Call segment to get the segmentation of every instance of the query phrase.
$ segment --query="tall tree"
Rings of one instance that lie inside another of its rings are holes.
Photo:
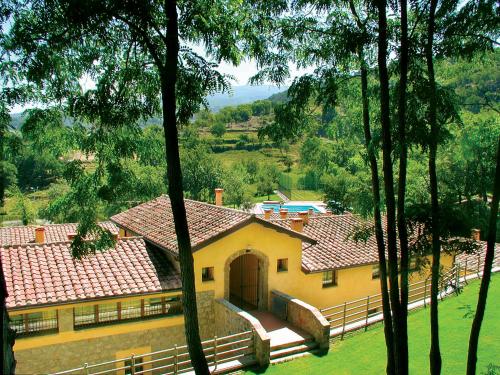
[[[426,89],[428,136],[427,145],[429,152],[429,161],[428,166],[431,201],[430,205],[432,262],[431,293],[431,330],[430,373],[435,374],[440,374],[442,363],[439,340],[438,292],[441,247],[444,224],[441,217],[438,186],[437,165],[438,144],[444,139],[447,132],[445,128],[447,111],[438,110],[438,105],[445,100],[445,90],[441,89],[436,81],[435,72],[435,59],[445,57],[472,56],[483,51],[491,49],[497,43],[499,27],[497,10],[498,6],[492,0],[470,1],[463,3],[459,1],[446,1],[430,0],[430,3],[419,4],[416,9],[418,15],[425,20],[425,29],[422,40],[423,50],[423,60],[425,61],[427,90]]]
[[[440,227],[439,206],[438,187],[436,163],[439,130],[437,122],[436,95],[436,85],[434,69],[434,58],[433,49],[435,26],[435,16],[438,0],[430,0],[430,7],[427,24],[427,41],[425,47],[425,58],[427,66],[427,71],[429,87],[429,122],[430,126],[429,147],[429,180],[431,196],[432,248],[431,304],[430,310],[431,328],[430,369],[430,374],[435,375],[440,374],[441,370],[442,362],[440,350],[439,335],[438,298],[440,263],[441,248],[440,239]]]
[[[159,113],[163,114],[168,186],[179,248],[186,336],[191,360],[197,374],[208,374],[208,367],[201,345],[198,323],[194,273],[190,239],[183,197],[183,188],[178,141],[178,127],[187,122],[203,103],[206,93],[225,90],[228,86],[226,78],[215,70],[216,64],[195,53],[189,46],[180,46],[180,39],[195,44],[201,41],[206,47],[207,53],[217,61],[239,62],[238,41],[243,9],[239,3],[230,0],[217,2],[209,1],[178,2],[174,0],[156,1],[54,1],[35,0],[28,2],[19,2],[6,46],[11,52],[10,64],[21,72],[24,81],[37,87],[37,99],[53,104],[58,101],[67,113],[95,125],[101,133],[110,134],[118,127],[130,125]],[[78,80],[89,75],[95,82],[95,88],[82,92]],[[83,244],[76,239],[83,237],[96,226],[79,224],[79,234],[72,245]]]
[[[500,138],[499,136],[497,148],[496,167],[494,180],[493,195],[491,206],[487,244],[483,273],[476,310],[470,333],[467,364],[467,375],[475,375],[476,371],[478,344],[479,336],[486,306],[489,285],[491,278],[491,272],[495,254],[495,246],[497,225],[500,193]]]
[[[389,86],[389,76],[387,64],[388,50],[387,2],[384,0],[379,0],[376,2],[378,14],[378,66],[380,89],[380,110],[382,134],[382,143],[384,186],[387,220],[387,246],[390,289],[391,308],[394,313],[393,317],[394,343],[394,356],[396,373],[407,373],[408,369],[403,352],[406,346],[403,342],[403,333],[404,319],[401,313],[401,301],[399,297],[398,263],[397,244],[396,217],[396,207],[394,187],[394,177],[392,163],[392,158],[393,144],[391,130],[390,95]]]
[[[408,71],[409,49],[407,0],[400,0],[400,41],[399,64],[400,69],[398,90],[399,94],[398,101],[398,118],[399,152],[399,173],[398,190],[397,213],[397,226],[398,230],[401,259],[401,277],[400,300],[401,304],[400,333],[400,346],[401,364],[400,373],[408,373],[409,360],[408,355],[408,345],[407,318],[409,289],[408,278],[409,253],[407,223],[405,212],[405,204],[407,172],[408,147],[406,133],[407,123],[406,110]]]
[[[377,244],[379,264],[382,301],[384,320],[384,330],[387,353],[387,363],[386,370],[387,374],[394,374],[396,369],[395,363],[394,342],[394,337],[391,308],[389,300],[388,284],[387,279],[387,266],[381,210],[382,205],[381,200],[379,174],[377,161],[370,123],[369,98],[368,91],[368,68],[365,56],[366,43],[361,43],[358,47],[358,54],[361,82],[363,128],[366,148],[370,165],[372,186],[373,202],[373,210],[375,233]],[[358,27],[366,34],[366,21],[362,22],[356,10],[354,3],[350,0],[349,4],[351,12],[355,19]]]

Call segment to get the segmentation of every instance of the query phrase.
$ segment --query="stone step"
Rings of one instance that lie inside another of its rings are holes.
[[[273,360],[279,359],[310,351],[316,348],[319,345],[313,341],[308,341],[310,342],[305,342],[301,344],[276,350],[273,349],[270,354],[270,359]]]
[[[271,344],[271,352],[279,350],[297,346],[312,342],[314,342],[314,341],[313,337],[303,337],[305,338],[301,338],[279,344]]]

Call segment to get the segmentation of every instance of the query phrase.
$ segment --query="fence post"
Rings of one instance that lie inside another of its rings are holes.
[[[347,302],[344,303],[343,314],[343,322],[342,329],[341,340],[343,340],[344,335],[345,331],[346,317],[346,308]]]
[[[84,366],[83,367],[85,375],[88,375],[89,374],[88,367],[88,363],[84,363]]]
[[[134,375],[135,373],[135,357],[133,353],[131,356],[131,364],[130,368],[131,372],[131,375]]]
[[[426,304],[427,292],[427,284],[428,280],[426,277],[424,285],[424,308],[426,308]]]
[[[217,336],[214,336],[214,370],[218,369],[217,368]]]
[[[445,282],[443,275],[440,275],[438,291],[438,299],[440,296],[441,301],[443,301],[443,286]]]
[[[175,344],[174,347],[174,374],[177,374],[178,372],[178,353],[177,344]]]
[[[369,309],[370,297],[368,294],[367,299],[366,311],[365,326],[365,332],[367,331],[368,321],[368,317],[369,313],[368,315]]]
[[[477,268],[477,275],[479,279],[480,277],[480,255],[478,255]]]

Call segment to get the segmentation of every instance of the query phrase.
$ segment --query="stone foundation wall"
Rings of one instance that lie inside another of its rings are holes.
[[[140,331],[127,332],[127,323],[118,323],[117,326],[123,327],[123,333],[100,337],[74,341],[62,342],[58,344],[42,346],[34,348],[16,351],[15,355],[17,362],[16,374],[50,373],[80,367],[87,363],[91,364],[105,362],[117,359],[117,352],[133,350],[135,348],[147,348],[147,352],[157,351],[170,348],[176,345],[184,345],[186,341],[183,324]],[[215,334],[214,301],[214,291],[197,293],[197,300],[201,339],[212,338]],[[72,329],[72,323],[67,321],[73,316],[66,311],[60,314],[60,328],[64,327],[65,335]],[[115,368],[117,364],[113,364],[109,369]],[[103,329],[110,326],[102,325]],[[106,370],[106,366],[99,369]]]
[[[185,344],[184,328],[181,324],[177,326],[113,335],[92,339],[81,340],[19,351],[15,353],[17,363],[16,374],[48,373],[66,370],[82,366],[86,363],[93,364],[117,359],[115,353],[139,347],[150,347],[151,352],[171,347],[175,344]],[[111,365],[110,369],[117,365]],[[98,370],[108,369],[104,367]]]

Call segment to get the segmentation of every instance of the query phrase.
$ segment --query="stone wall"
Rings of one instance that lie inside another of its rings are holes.
[[[200,335],[202,339],[213,338],[216,333],[215,327],[214,308],[214,291],[206,291],[197,293],[197,297],[198,317],[200,328]]]
[[[224,299],[217,299],[215,302],[215,324],[217,336],[225,336],[239,333],[251,330],[254,332],[254,354],[260,366],[267,366],[270,362],[270,338],[260,323],[256,318]]]
[[[42,346],[30,349],[20,350],[15,352],[17,363],[16,373],[20,374],[41,373],[50,373],[80,367],[87,363],[91,364],[110,361],[117,359],[116,353],[122,351],[131,351],[135,348],[148,347],[150,352],[170,348],[176,345],[184,345],[186,341],[183,324],[140,331],[127,332],[127,323],[116,323],[123,327],[123,333],[75,341],[62,342],[58,344]],[[205,339],[215,336],[214,311],[214,294],[210,291],[197,293],[197,300],[200,328],[200,336]],[[59,313],[60,332],[67,332],[72,330],[73,309],[61,309]],[[109,369],[114,368],[114,363]],[[102,370],[107,369],[103,366]]]
[[[49,373],[79,367],[86,363],[93,364],[117,359],[115,354],[119,351],[123,351],[139,347],[149,346],[151,351],[155,351],[171,347],[175,344],[184,344],[185,340],[183,325],[172,327],[126,333],[64,343],[23,350],[15,353],[17,364],[16,374]],[[102,370],[107,369],[103,366]]]
[[[286,320],[295,326],[300,328],[313,336],[315,340],[322,349],[328,349],[329,345],[330,329],[330,324],[320,312],[318,309],[300,300],[281,292],[273,290],[271,293],[272,298],[279,298],[283,300],[287,303],[287,309]]]
[[[249,314],[240,309],[224,299],[219,299],[215,301],[215,329],[216,335],[220,337],[239,333],[251,330],[254,328],[250,319],[252,318]],[[253,319],[260,324],[254,317]],[[244,315],[250,316],[248,318]]]

